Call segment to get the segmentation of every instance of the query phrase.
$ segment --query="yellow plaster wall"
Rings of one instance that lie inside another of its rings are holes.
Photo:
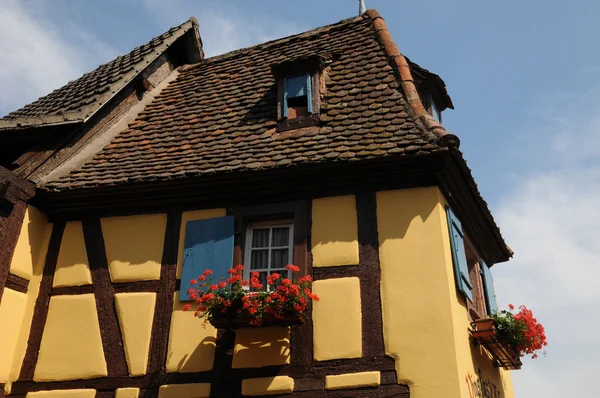
[[[115,398],[138,398],[139,396],[140,389],[138,388],[120,388],[116,390],[115,394]]]
[[[31,392],[26,395],[27,398],[94,398],[96,395],[96,390],[90,389],[76,389],[72,390],[61,390],[45,391]]]
[[[399,382],[410,385],[412,398],[422,398],[442,396],[451,398],[470,397],[467,381],[468,374],[475,375],[481,368],[484,381],[490,380],[495,384],[506,385],[502,397],[513,397],[509,378],[502,379],[500,370],[494,368],[490,359],[479,354],[479,348],[470,344],[468,331],[469,325],[464,299],[457,294],[445,208],[446,201],[437,187],[424,188],[381,192],[377,193],[377,216],[380,248],[381,286],[385,346],[387,354],[395,358]]]
[[[31,279],[35,265],[43,261],[47,248],[47,242],[51,228],[47,221],[46,216],[36,208],[29,206],[26,211],[18,240],[15,249],[11,263],[10,272],[25,279]]]
[[[21,322],[16,340],[9,346],[4,338],[0,338],[0,352],[7,353],[12,349],[12,354],[6,354],[5,360],[11,357],[12,361],[9,379],[14,382],[18,377],[26,350],[34,308],[38,293],[52,227],[43,213],[30,205],[26,211],[16,248],[11,264],[11,272],[17,275],[30,280]],[[0,321],[0,326],[5,324]]]
[[[180,234],[178,250],[179,250],[177,268],[176,275],[177,279],[181,279],[181,274],[183,254],[185,239],[186,225],[188,221],[193,221],[197,220],[214,218],[226,216],[227,214],[226,209],[209,209],[205,210],[202,210],[183,212],[182,216],[182,220],[180,230]]]
[[[47,321],[44,330],[40,348],[38,360],[34,375],[34,381],[45,381],[82,379],[107,376],[107,369],[101,339],[94,294],[84,294],[82,295],[56,296],[51,297],[49,305]]]
[[[512,381],[512,377],[511,372],[507,370],[501,369],[500,372],[502,380],[502,384],[504,392],[504,397],[507,398],[515,398],[514,390]]]
[[[211,370],[213,366],[216,343],[216,329],[207,322],[194,317],[194,310],[183,312],[183,303],[179,301],[179,291],[174,294],[174,308],[172,316],[168,347],[166,368],[167,372],[182,372],[184,373],[206,371]]]
[[[472,343],[469,332],[470,326],[466,305],[465,297],[456,290],[453,277],[449,282],[451,292],[450,299],[455,335],[458,369],[460,381],[461,396],[469,397],[474,390],[473,383],[480,381],[484,383],[496,393],[501,393],[503,398],[514,398],[514,394],[510,372],[505,370],[494,367],[491,357],[482,347]],[[443,233],[446,238],[447,251],[446,258],[446,263],[452,266],[452,257],[447,222],[442,225]],[[446,205],[445,199],[440,194],[440,200],[442,207]]]
[[[292,393],[294,389],[294,381],[291,377],[285,376],[275,376],[277,377],[272,377],[248,379],[242,380],[242,395],[249,396],[271,395]]]
[[[26,294],[15,291],[9,288],[5,288],[0,306],[0,383],[5,383],[11,380],[10,377],[12,367],[15,345],[17,344],[27,302],[27,298]]]
[[[284,365],[290,363],[290,327],[263,327],[259,328],[239,329],[236,333],[234,352],[232,368],[255,368],[276,365]]]
[[[326,376],[325,384],[325,388],[330,390],[354,388],[380,386],[381,373],[377,371],[372,371],[370,372],[365,372]]]
[[[195,384],[180,384],[164,385],[159,388],[158,398],[202,398],[210,396],[210,384],[202,383],[197,383]]]
[[[84,238],[82,225],[80,221],[71,221],[66,224],[62,238],[53,283],[53,287],[62,286],[73,286],[90,285],[92,281]]]
[[[326,266],[354,265],[359,264],[358,232],[355,196],[343,196],[341,197],[332,197],[312,200],[312,244],[313,266],[317,267]]]
[[[129,372],[130,376],[137,376],[146,374],[147,368],[156,299],[156,293],[120,293],[115,295],[116,308],[117,310]]]
[[[380,247],[381,291],[386,352],[395,358],[399,382],[410,385],[412,398],[442,397],[460,397],[459,376],[450,297],[456,295],[454,287],[449,284],[453,281],[452,264],[447,263],[450,252],[446,224],[445,212],[437,188],[422,188],[377,193],[377,218]]]
[[[116,282],[121,282],[147,280],[160,280],[160,269],[163,251],[167,218],[166,214],[152,214],[107,218],[101,219],[103,235],[111,279]]]
[[[356,358],[362,356],[362,319],[359,278],[354,277],[349,278],[343,278],[315,281],[313,285],[313,291],[320,297],[320,301],[314,302],[312,315],[313,321],[314,357],[317,361],[345,358]]]

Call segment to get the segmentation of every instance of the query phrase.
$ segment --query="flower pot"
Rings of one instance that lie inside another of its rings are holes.
[[[253,322],[254,318],[250,316],[236,314],[227,313],[223,314],[215,314],[209,322],[216,328],[224,328],[235,329],[249,327],[274,326],[285,326],[300,325],[305,323],[307,318],[303,313],[297,313],[284,315],[283,318],[279,319],[270,314],[265,314],[260,325],[254,324]]]
[[[496,332],[495,323],[492,318],[482,318],[484,319],[479,319],[473,322],[472,325],[474,329],[472,332],[473,336],[479,340],[489,340],[495,336]]]

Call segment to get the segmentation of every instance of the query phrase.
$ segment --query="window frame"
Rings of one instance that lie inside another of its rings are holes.
[[[488,290],[485,285],[486,284],[483,267],[488,267],[483,258],[479,253],[470,237],[459,218],[453,211],[451,206],[446,205],[450,243],[454,271],[456,291],[460,296],[464,297],[466,310],[470,321],[488,317],[493,310],[487,300],[493,300],[496,304],[496,298],[493,286]],[[464,256],[465,270],[456,263],[460,261],[455,248],[455,241],[453,237],[453,228],[460,228],[460,238],[462,242]],[[460,284],[468,277],[470,285],[469,294],[465,292]],[[493,297],[489,297],[490,292],[494,293]],[[491,273],[489,278],[493,279]]]
[[[309,213],[309,202],[306,200],[298,200],[300,201],[282,202],[273,204],[257,205],[235,207],[228,210],[228,214],[235,216],[234,243],[234,265],[241,264],[245,264],[244,259],[244,250],[246,238],[246,227],[248,225],[260,222],[276,222],[280,220],[293,220],[293,264],[299,267],[301,276],[312,274],[312,266],[309,260],[309,236],[308,234],[310,222]]]
[[[291,271],[285,270],[285,265],[283,268],[271,269],[271,251],[275,249],[285,248],[282,246],[275,247],[271,246],[272,242],[272,231],[274,228],[289,227],[288,246],[287,244],[288,254],[288,261],[286,264],[293,264],[294,258],[294,225],[293,220],[289,219],[274,220],[272,221],[261,221],[249,223],[245,226],[244,236],[245,235],[243,251],[243,259],[244,271],[243,275],[244,279],[249,279],[251,272],[266,272],[270,274],[274,271],[282,274],[287,273],[287,278],[291,278]],[[269,246],[261,249],[269,249],[268,264],[268,268],[264,269],[250,269],[252,249],[258,249],[252,247],[252,235],[254,230],[263,229],[267,228],[270,230],[269,237]]]
[[[302,128],[316,126],[320,124],[321,73],[319,71],[295,70],[294,73],[290,72],[277,77],[277,121],[276,132],[282,132]],[[286,79],[295,77],[305,75],[310,76],[310,98],[307,115],[289,119],[286,112],[285,83]]]
[[[307,102],[307,116],[302,116],[293,119],[299,119],[313,115],[313,108],[314,104],[313,97],[313,74],[309,73],[302,73],[304,74],[293,75],[287,76],[283,78],[283,96],[282,103],[283,113],[280,119],[284,119],[289,120],[289,107],[288,100],[299,97],[289,97],[288,90],[289,92],[289,83],[292,79],[305,78],[305,86]]]
[[[464,238],[465,252],[469,269],[469,276],[472,286],[473,301],[467,299],[467,307],[470,317],[474,320],[487,317],[489,312],[487,306],[486,299],[486,295],[483,284],[483,279],[482,260],[469,237],[465,233]]]
[[[443,112],[439,111],[438,107],[435,102],[435,101],[432,100],[431,105],[431,112],[433,117],[435,121],[441,124],[442,122],[442,113]]]

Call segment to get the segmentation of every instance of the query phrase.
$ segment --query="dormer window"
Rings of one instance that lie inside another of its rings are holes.
[[[312,112],[312,81],[310,73],[303,75],[284,78],[283,113],[284,118],[290,119],[294,119],[309,116]]]
[[[283,62],[272,66],[272,70],[277,86],[277,117],[278,121],[277,130],[279,132],[318,125],[319,121],[321,78],[324,69],[330,61],[331,55],[314,55],[316,56],[303,57]]]
[[[439,122],[437,123],[442,123],[442,118],[441,111],[439,111],[439,110],[435,102],[436,101],[432,101],[431,106],[431,113],[435,121]]]
[[[436,122],[442,123],[442,112],[447,109],[454,109],[451,98],[449,96],[444,81],[437,75],[408,60],[409,66],[423,106],[427,112],[431,115]]]
[[[423,89],[419,90],[419,95],[424,108],[438,123],[441,123],[442,121],[441,111],[439,109],[431,93]]]

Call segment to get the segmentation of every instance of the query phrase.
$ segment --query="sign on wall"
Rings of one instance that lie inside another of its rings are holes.
[[[467,373],[466,377],[466,381],[468,388],[470,398],[502,398],[502,393],[500,389],[490,380],[484,380],[481,369],[478,370],[478,375],[472,375],[471,373]]]

